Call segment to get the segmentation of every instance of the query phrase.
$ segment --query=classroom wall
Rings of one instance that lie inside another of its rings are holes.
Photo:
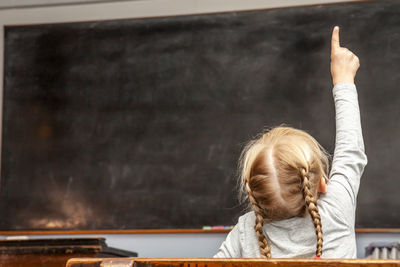
[[[91,235],[37,235],[28,237],[34,239],[41,238],[67,238],[102,237],[106,239],[106,243],[110,247],[122,249],[137,252],[139,257],[168,257],[191,258],[206,258],[213,257],[219,247],[226,237],[227,233],[208,233],[204,234],[135,234]],[[357,258],[365,258],[365,249],[371,242],[400,242],[400,233],[359,233],[356,235],[357,247]],[[0,236],[0,239],[15,238],[22,238],[15,236]]]
[[[52,6],[57,5],[63,6],[68,5],[91,4],[99,4],[109,2],[128,2],[139,1],[137,0],[116,0],[118,1],[110,0],[16,0],[2,0],[0,3],[0,8],[5,9],[19,8],[36,7]],[[323,3],[342,2],[358,1],[356,0],[331,0],[327,1],[315,0],[301,0],[297,1],[293,0],[283,0],[279,1],[273,0],[267,0],[263,2],[265,7],[284,6],[305,5]],[[194,3],[194,5],[199,5],[208,6],[211,8],[215,8],[225,4],[223,3],[227,1],[219,1],[218,3],[214,1],[211,2],[206,0],[200,1],[188,1],[190,6],[190,2]],[[250,0],[252,1],[240,1],[242,6],[245,7],[252,7],[255,3],[260,1]],[[236,0],[232,0],[228,2],[230,6],[234,6],[234,4],[240,2]],[[175,2],[170,0],[164,2]],[[147,0],[147,2],[151,2],[151,0]]]
[[[112,2],[112,0],[2,0],[0,3],[0,9],[21,8],[38,6],[59,5],[63,5],[80,4],[91,3],[108,2]]]
[[[315,0],[277,0],[263,1],[253,0],[249,1],[233,0],[223,0],[219,1],[209,0],[198,1],[192,0],[176,0],[160,1],[156,0],[138,1],[115,1],[111,3],[104,3],[104,1],[65,0],[59,1],[57,6],[48,6],[53,0],[36,0],[14,1],[9,0],[1,2],[0,11],[0,62],[3,62],[3,25],[46,23],[91,20],[159,16],[216,12],[236,10],[246,10],[262,8],[270,8],[340,2],[350,2],[338,0],[327,1]],[[98,236],[106,238],[107,244],[112,247],[139,252],[140,257],[212,257],[225,237],[226,233],[209,233],[205,234],[127,234],[105,235],[40,235],[30,236],[30,238],[93,237]],[[391,242],[400,240],[400,233],[394,234],[363,233],[357,235],[358,258],[364,257],[364,249],[370,242],[384,241]],[[3,66],[0,64],[0,80],[3,80]],[[9,236],[0,236],[0,239],[5,239]],[[0,82],[0,92],[2,92],[2,82]],[[22,7],[27,5],[31,7]]]

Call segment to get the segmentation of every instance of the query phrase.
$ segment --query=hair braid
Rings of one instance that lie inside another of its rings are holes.
[[[249,199],[254,211],[256,216],[256,220],[254,228],[255,231],[257,236],[258,242],[260,249],[260,253],[262,258],[267,258],[267,259],[271,258],[270,246],[263,232],[264,219],[262,209],[259,205],[257,201],[254,197],[251,189],[249,185],[249,181],[247,179],[246,184],[246,191],[247,189]]]
[[[323,239],[322,226],[321,222],[321,218],[318,210],[316,198],[315,198],[313,193],[311,190],[311,185],[306,169],[302,168],[301,167],[300,174],[303,182],[304,198],[309,212],[312,218],[316,231],[317,239],[317,243],[316,256],[320,257],[322,253]]]

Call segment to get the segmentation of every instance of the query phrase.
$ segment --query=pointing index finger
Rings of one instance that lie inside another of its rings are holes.
[[[335,26],[332,33],[331,48],[332,52],[333,51],[338,48],[340,48],[339,33],[339,27],[337,26]]]

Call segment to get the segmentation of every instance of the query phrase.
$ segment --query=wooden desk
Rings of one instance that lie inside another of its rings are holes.
[[[360,259],[353,260],[331,259],[320,259],[316,260],[310,259],[272,259],[268,261],[261,259],[204,259],[164,258],[148,258],[100,259],[101,258],[93,259],[72,259],[67,262],[67,267],[168,267],[237,267],[241,266],[248,267],[308,267],[317,266],[338,267],[385,267],[400,266],[400,260],[374,260]]]

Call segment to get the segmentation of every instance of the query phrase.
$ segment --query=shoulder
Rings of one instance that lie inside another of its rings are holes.
[[[249,227],[254,227],[255,223],[256,216],[255,215],[254,211],[251,211],[239,217],[238,222],[238,224],[239,228],[246,229]]]
[[[256,234],[254,229],[256,217],[254,211],[252,211],[243,215],[239,218],[237,226],[238,226],[238,230],[240,234],[240,240],[242,247],[243,252],[242,255],[243,258],[258,258],[262,255],[260,255],[258,243]]]
[[[235,233],[242,244],[246,244],[253,241],[256,237],[254,229],[255,221],[256,217],[253,211],[251,211],[239,217],[238,221],[234,228],[233,227],[232,232],[236,232]]]

